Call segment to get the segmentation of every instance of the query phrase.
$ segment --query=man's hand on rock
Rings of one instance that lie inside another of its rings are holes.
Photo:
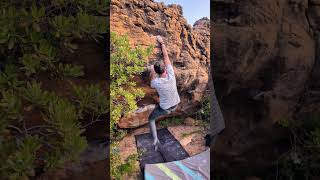
[[[156,36],[157,40],[160,44],[163,44],[164,42],[161,36],[157,35],[159,36]]]

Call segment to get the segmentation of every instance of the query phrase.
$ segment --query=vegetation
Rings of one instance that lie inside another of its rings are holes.
[[[74,52],[77,48],[76,41],[80,39],[93,39],[98,41],[107,30],[107,24],[103,17],[107,12],[108,0],[97,1],[83,0],[76,1],[46,0],[37,1],[33,0],[11,1],[0,1],[0,24],[1,28],[0,37],[0,137],[0,158],[3,162],[0,166],[0,177],[7,179],[27,179],[37,175],[37,171],[48,170],[63,165],[64,163],[77,160],[79,156],[85,149],[87,145],[87,140],[82,134],[87,126],[101,119],[108,111],[107,97],[101,88],[95,84],[83,87],[73,85],[76,97],[72,99],[64,98],[51,91],[44,90],[38,77],[42,74],[47,74],[52,78],[63,79],[66,84],[70,77],[76,78],[85,76],[82,65],[73,63],[68,64],[62,61],[66,55]],[[40,114],[39,120],[30,119],[29,114]],[[83,117],[91,117],[92,121],[88,122]]]
[[[175,126],[183,124],[184,120],[182,117],[173,117],[169,118],[164,119],[166,120],[159,121],[159,125],[163,127]]]
[[[110,87],[110,108],[111,112],[110,123],[110,129],[112,141],[111,146],[110,157],[111,167],[110,171],[113,179],[121,179],[126,174],[132,173],[134,170],[134,164],[136,161],[138,156],[135,154],[131,156],[124,162],[121,161],[117,140],[122,137],[125,133],[117,128],[117,124],[121,117],[132,111],[137,109],[137,101],[145,95],[142,90],[136,87],[136,83],[133,81],[133,77],[143,72],[145,68],[145,59],[151,54],[152,50],[151,46],[145,49],[140,47],[132,48],[129,43],[128,37],[126,35],[120,36],[112,32],[111,35],[111,48],[110,71],[111,84]]]
[[[282,155],[279,159],[277,163],[278,167],[277,174],[278,179],[289,179],[294,180],[299,179],[318,179],[320,176],[320,115],[314,115],[302,121],[286,120],[280,121],[280,125],[286,128],[290,131],[290,138],[291,146],[290,150]]]
[[[189,136],[193,134],[200,133],[203,131],[201,130],[196,130],[194,131],[188,132],[186,133],[182,133],[182,138],[188,137]]]
[[[139,155],[135,153],[128,156],[126,160],[123,162],[121,159],[121,158],[118,146],[119,146],[117,142],[112,142],[110,152],[111,156],[110,157],[110,161],[111,173],[112,179],[116,179],[118,180],[123,179],[124,175],[128,175],[134,173],[136,170],[137,165],[137,161],[139,157]]]
[[[211,113],[210,104],[210,99],[209,97],[205,97],[201,100],[200,104],[200,108],[195,114],[195,118],[198,120],[202,120],[208,122],[210,122]]]
[[[129,44],[128,37],[126,36],[119,36],[115,33],[111,33],[111,49],[110,72],[111,83],[110,87],[111,107],[111,114],[110,131],[113,132],[116,130],[116,125],[122,115],[126,114],[132,111],[137,109],[136,102],[145,95],[142,90],[136,87],[136,83],[132,80],[134,76],[139,74],[143,72],[145,68],[145,59],[150,55],[152,51],[152,46],[144,49],[139,46],[136,48],[132,49]]]

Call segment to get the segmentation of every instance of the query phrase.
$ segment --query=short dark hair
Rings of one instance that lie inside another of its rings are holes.
[[[165,67],[163,63],[157,62],[154,64],[154,69],[156,73],[160,75],[165,71]]]

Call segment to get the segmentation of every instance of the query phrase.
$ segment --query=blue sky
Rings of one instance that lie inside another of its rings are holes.
[[[194,22],[203,17],[207,17],[210,18],[210,0],[154,0],[157,2],[163,2],[168,5],[169,4],[180,4],[183,8],[183,14],[184,16],[187,20],[189,24],[193,25]]]

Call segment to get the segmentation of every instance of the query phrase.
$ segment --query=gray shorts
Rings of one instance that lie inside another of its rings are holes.
[[[154,121],[159,117],[165,115],[167,115],[175,111],[177,107],[177,105],[173,106],[168,109],[162,109],[158,104],[149,116],[149,121]]]

